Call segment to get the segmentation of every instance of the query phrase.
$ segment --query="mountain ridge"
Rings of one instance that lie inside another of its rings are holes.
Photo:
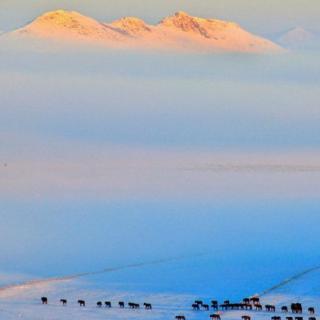
[[[176,13],[161,20],[158,24],[152,25],[136,17],[124,17],[109,23],[100,22],[90,17],[81,14],[75,11],[58,10],[47,12],[40,16],[24,27],[9,33],[14,35],[48,39],[63,40],[70,43],[77,42],[90,42],[109,47],[164,50],[169,51],[204,52],[245,52],[250,53],[281,52],[282,48],[269,40],[257,36],[241,28],[238,24],[221,20],[196,17],[190,15],[182,11]]]

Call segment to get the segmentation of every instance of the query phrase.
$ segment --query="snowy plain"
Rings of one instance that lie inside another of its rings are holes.
[[[98,277],[100,286],[105,288],[92,287],[92,279],[83,279],[56,280],[44,281],[40,283],[32,283],[0,289],[0,319],[22,319],[31,320],[46,319],[50,320],[59,319],[160,319],[173,319],[177,315],[184,315],[189,319],[209,319],[209,315],[214,311],[192,311],[191,305],[195,299],[202,299],[209,303],[212,298],[217,299],[210,296],[198,296],[190,294],[158,293],[151,293],[140,291],[124,291],[110,287],[108,283],[103,281],[103,277]],[[303,317],[308,318],[307,308],[311,306],[319,310],[320,305],[319,298],[319,268],[314,270],[275,288],[266,293],[261,293],[261,304],[276,304],[277,311],[273,314],[263,311],[218,311],[223,319],[241,319],[241,315],[249,315],[254,319],[269,320],[274,314],[284,317],[290,315],[279,312],[282,305],[290,306],[292,302],[301,302],[304,307]],[[153,310],[132,310],[128,308],[120,309],[117,305],[118,301],[145,303],[152,303]],[[96,306],[96,301],[111,301],[113,305],[112,309]],[[86,300],[86,307],[79,307],[76,301],[80,298]],[[42,305],[40,299],[43,295],[49,298],[48,305]],[[61,298],[68,298],[68,306],[62,306],[59,302]]]

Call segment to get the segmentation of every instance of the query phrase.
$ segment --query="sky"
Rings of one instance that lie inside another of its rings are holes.
[[[261,34],[265,34],[283,31],[296,26],[300,26],[314,30],[320,31],[320,25],[318,17],[320,16],[320,4],[318,0],[308,0],[307,3],[302,0],[286,0],[282,1],[272,0],[196,0],[174,0],[168,1],[156,0],[52,0],[0,0],[0,30],[8,30],[16,28],[23,25],[32,20],[37,16],[46,11],[58,9],[67,9],[79,11],[102,21],[109,21],[124,16],[137,16],[142,18],[149,22],[154,23],[166,16],[181,10],[186,11],[194,15],[231,20],[239,23],[251,31]]]

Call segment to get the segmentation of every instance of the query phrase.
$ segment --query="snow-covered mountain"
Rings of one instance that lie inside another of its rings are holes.
[[[134,17],[126,17],[111,23],[102,23],[73,11],[58,10],[46,13],[36,19],[28,25],[11,33],[11,35],[29,37],[49,39],[53,39],[70,43],[79,42],[88,42],[114,48],[156,49],[156,50],[196,52],[215,52],[220,51],[257,53],[264,52],[278,52],[282,50],[281,47],[266,39],[254,35],[246,31],[233,22],[229,22],[212,19],[206,19],[191,16],[184,12],[178,12],[172,16],[164,18],[158,25],[149,25],[142,20]]]
[[[277,36],[275,40],[278,43],[282,46],[287,48],[298,49],[310,48],[314,47],[319,46],[320,42],[320,38],[317,34],[305,29],[301,27],[295,27]]]
[[[96,42],[97,41],[104,41],[109,40],[110,43],[120,41],[124,38],[124,35],[101,23],[95,20],[75,12],[69,12],[62,10],[57,10],[59,11],[49,12],[44,14],[25,27],[14,32],[15,34],[33,36],[43,38],[53,38],[70,41],[79,41],[83,40]]]

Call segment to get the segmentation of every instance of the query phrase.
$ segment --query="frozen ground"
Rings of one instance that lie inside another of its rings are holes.
[[[0,289],[0,320],[20,319],[35,320],[73,319],[173,319],[176,314],[183,314],[189,319],[208,319],[210,312],[202,311],[198,312],[190,310],[190,305],[197,297],[208,301],[216,296],[202,296],[174,292],[168,293],[158,291],[150,292],[143,288],[124,290],[126,283],[109,283],[108,278],[101,274],[71,279],[42,281]],[[262,296],[262,303],[271,303],[277,306],[288,305],[296,300],[302,302],[305,307],[314,306],[318,310],[320,306],[320,285],[319,281],[320,270],[317,269],[285,283]],[[116,306],[110,309],[96,307],[96,302],[109,300],[115,305],[120,299],[127,302],[131,301],[139,303],[148,302],[153,304],[153,311],[121,309]],[[244,311],[222,312],[222,319],[240,319]],[[257,320],[270,319],[270,313],[252,311],[247,313]],[[49,303],[46,307],[40,304],[40,296],[48,296]],[[85,299],[87,304],[86,308],[80,308],[75,302],[79,299]],[[68,306],[63,307],[58,303],[61,298],[68,298]],[[307,320],[307,314],[303,315]],[[155,282],[157,276],[155,272]],[[155,271],[159,268],[155,267]]]

